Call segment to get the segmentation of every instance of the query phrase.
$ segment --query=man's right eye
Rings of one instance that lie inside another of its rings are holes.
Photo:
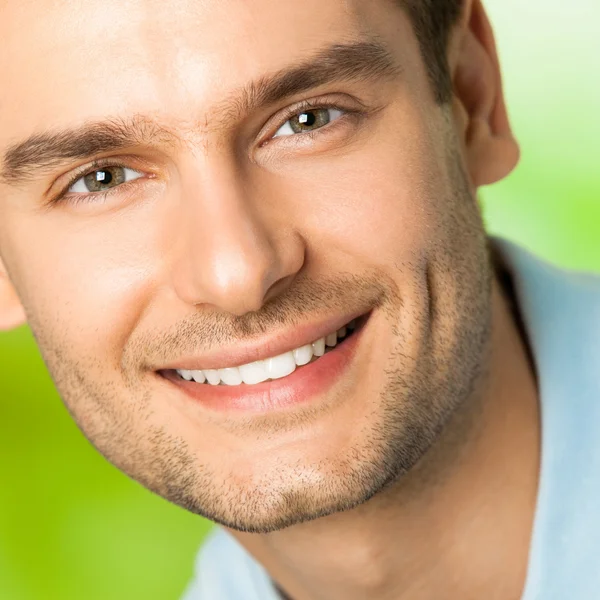
[[[109,166],[94,170],[79,178],[68,188],[68,193],[80,193],[85,194],[110,190],[126,182],[139,178],[143,175],[135,170],[120,166]]]

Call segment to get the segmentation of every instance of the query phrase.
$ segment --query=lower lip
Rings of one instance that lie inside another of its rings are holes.
[[[187,396],[211,410],[221,412],[233,411],[238,412],[265,413],[308,403],[323,395],[348,371],[363,333],[366,323],[362,323],[350,337],[344,339],[334,348],[312,363],[298,368],[291,374],[283,378],[254,385],[243,384],[235,386],[200,384],[183,380],[173,371],[160,373],[163,377],[183,391]]]

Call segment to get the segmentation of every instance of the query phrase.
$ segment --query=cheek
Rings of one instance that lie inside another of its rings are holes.
[[[27,227],[22,227],[22,235],[13,236],[14,245],[10,253],[17,260],[12,269],[18,274],[18,290],[27,311],[31,326],[42,347],[48,348],[58,344],[73,357],[101,356],[119,360],[118,353],[134,327],[147,300],[147,293],[157,261],[156,235],[151,222],[139,211],[126,218],[83,218],[57,213],[38,218],[26,217]]]
[[[288,174],[296,182],[275,194],[286,199],[288,208],[293,214],[291,222],[301,224],[308,240],[328,254],[340,253],[382,266],[386,262],[394,265],[414,260],[415,255],[421,257],[441,241],[451,201],[450,184],[440,143],[434,144],[434,134],[419,119],[403,117],[402,122],[389,127],[387,133],[381,132],[371,136],[371,141],[345,154],[311,161],[302,168]]]

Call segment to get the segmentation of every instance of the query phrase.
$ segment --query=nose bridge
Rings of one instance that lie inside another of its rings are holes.
[[[261,216],[256,203],[259,199],[253,198],[243,174],[233,161],[213,154],[210,158],[206,157],[195,160],[195,165],[181,176],[178,223],[178,250],[172,266],[173,284],[177,295],[189,305],[209,304],[222,311],[237,315],[259,310],[279,282],[289,281],[294,272],[300,269],[303,259],[303,252],[297,240],[291,241],[289,236],[281,236],[281,232],[273,231]],[[285,240],[286,248],[278,244],[278,240]]]

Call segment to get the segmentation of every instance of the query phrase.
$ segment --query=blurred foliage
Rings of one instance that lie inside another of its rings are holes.
[[[0,478],[3,483],[0,489],[0,598],[14,600],[116,600],[176,598],[183,588],[192,568],[193,558],[200,540],[209,527],[206,522],[170,504],[129,479],[99,455],[79,431],[63,406],[46,371],[29,330],[23,328],[0,338]]]
[[[0,598],[10,600],[162,600],[179,597],[190,575],[195,551],[210,525],[143,489],[105,461],[81,435],[59,400],[27,327],[0,337],[0,522]],[[596,107],[600,106],[600,80],[594,76],[600,45],[595,29],[600,13],[600,6],[588,0],[574,0],[566,4],[555,0],[487,0],[500,47],[509,106],[515,131],[523,146],[522,164],[509,179],[482,192],[485,219],[491,232],[510,238],[559,264],[570,267],[600,271],[600,172],[598,168],[600,125]]]

